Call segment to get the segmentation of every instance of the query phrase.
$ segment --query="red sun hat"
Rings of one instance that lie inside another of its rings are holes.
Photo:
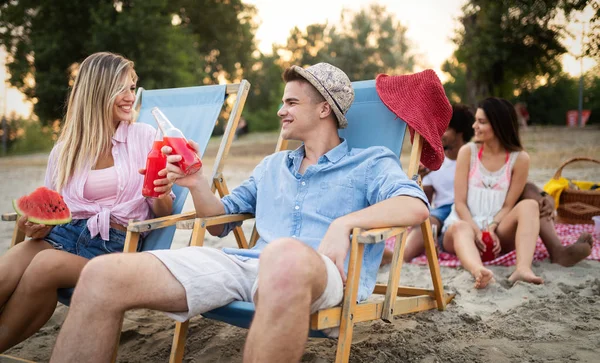
[[[408,124],[412,143],[415,129],[425,140],[421,157],[421,163],[431,170],[438,170],[441,166],[444,159],[444,151],[441,139],[449,124],[452,114],[452,107],[445,94],[442,84],[434,71],[430,69],[417,73],[408,75],[392,76],[381,74],[376,77],[376,91],[383,102],[391,111]]]

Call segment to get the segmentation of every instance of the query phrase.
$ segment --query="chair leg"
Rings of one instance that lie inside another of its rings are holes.
[[[25,238],[25,233],[19,229],[16,222],[15,223],[10,247],[14,247],[17,243],[23,242]]]
[[[194,224],[191,237],[190,238],[191,240],[190,245],[193,246],[203,246],[204,238],[206,230],[206,225],[202,222],[201,222],[199,218],[196,218]]]
[[[259,236],[255,223],[255,225],[253,228],[250,239],[248,243],[249,248],[251,248],[255,246],[259,238]]]
[[[137,251],[138,246],[139,242],[140,234],[139,232],[135,232],[127,231],[126,238],[124,245],[123,252],[126,253],[133,253]]]
[[[352,342],[354,318],[355,309],[357,302],[357,296],[360,273],[364,251],[364,244],[358,244],[357,240],[359,232],[359,228],[353,231],[353,237],[351,245],[346,286],[344,293],[344,298],[342,304],[342,314],[335,363],[345,363],[349,361],[350,350]]]
[[[176,324],[176,328],[173,340],[172,348],[169,363],[181,363],[183,359],[184,354],[185,346],[189,325],[189,320],[182,323],[178,322]]]
[[[421,224],[421,228],[424,240],[424,245],[429,267],[432,279],[435,297],[437,304],[438,310],[445,310],[446,302],[441,276],[439,264],[430,221],[428,218],[424,223]]]
[[[405,231],[395,237],[396,241],[394,249],[394,253],[391,264],[388,281],[388,287],[383,305],[382,320],[388,323],[390,323],[394,314],[394,310],[397,294],[397,288],[399,285],[400,278],[403,261],[403,257],[408,233]]]
[[[216,189],[222,198],[230,193],[229,192],[225,179],[220,175],[214,178],[213,179],[213,184]],[[240,225],[239,227],[235,227],[233,231],[239,248],[248,249],[249,246],[242,229]]]

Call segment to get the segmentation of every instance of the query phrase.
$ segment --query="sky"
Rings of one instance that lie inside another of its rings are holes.
[[[257,32],[256,37],[259,42],[259,49],[264,52],[270,52],[272,43],[284,44],[291,30],[295,25],[304,30],[310,24],[327,22],[336,24],[339,20],[342,9],[360,10],[372,3],[384,5],[389,13],[393,14],[407,29],[407,36],[412,42],[414,51],[421,55],[421,68],[432,68],[442,77],[440,69],[443,62],[451,56],[455,48],[451,40],[458,23],[456,19],[459,17],[464,0],[380,0],[376,1],[366,0],[308,0],[294,1],[297,5],[290,12],[290,1],[270,0],[244,0],[245,3],[255,5],[258,10],[258,17],[261,24]]]
[[[440,69],[443,62],[451,56],[456,47],[451,39],[459,26],[458,19],[461,13],[461,7],[467,0],[306,0],[242,0],[257,7],[260,25],[257,31],[256,36],[260,50],[266,53],[270,52],[272,43],[284,44],[295,25],[302,29],[311,24],[328,22],[333,24],[338,23],[342,9],[359,10],[374,2],[384,6],[407,28],[407,37],[411,41],[413,50],[420,60],[419,69],[432,68],[443,81],[448,78]],[[566,72],[574,76],[579,76],[581,71],[580,61],[573,55],[581,54],[581,38],[582,22],[571,22],[567,27],[576,37],[563,40],[570,53],[563,56],[563,66]],[[4,85],[0,86],[0,110],[7,114],[13,111],[25,115],[30,113],[31,105],[23,102],[23,96],[17,91]],[[5,58],[4,53],[0,48],[0,79],[6,79],[5,68],[2,63]],[[584,73],[596,64],[592,59],[584,58],[583,67]],[[588,12],[579,17],[584,20],[591,18],[592,10],[588,5]]]
[[[420,55],[421,63],[419,68],[432,68],[443,81],[448,77],[440,70],[442,64],[451,56],[456,47],[451,39],[459,25],[458,18],[462,12],[461,9],[466,0],[304,0],[299,1],[283,0],[244,0],[245,3],[255,5],[258,10],[258,18],[261,23],[256,34],[256,38],[259,42],[259,50],[270,54],[272,43],[284,44],[291,30],[295,25],[304,30],[310,24],[327,22],[336,24],[339,20],[342,9],[358,10],[375,3],[385,6],[389,13],[394,14],[403,26],[407,27],[407,37],[412,43],[414,51]],[[572,22],[567,28],[577,36],[573,39],[565,39],[564,42],[571,53],[580,54],[581,34],[582,24]],[[565,55],[562,60],[565,71],[574,76],[578,76],[580,72],[580,62],[572,55]],[[584,72],[595,66],[595,62],[587,57],[584,61]],[[592,16],[591,6],[588,6],[588,12],[582,15],[582,19],[588,19]]]

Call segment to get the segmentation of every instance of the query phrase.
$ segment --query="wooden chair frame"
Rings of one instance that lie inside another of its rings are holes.
[[[390,323],[394,316],[433,309],[445,310],[447,304],[454,298],[455,294],[444,292],[442,283],[435,242],[433,238],[431,223],[428,218],[420,227],[424,237],[425,249],[434,289],[417,288],[399,285],[408,226],[365,230],[358,228],[353,228],[347,279],[342,306],[318,311],[311,316],[310,325],[311,330],[319,330],[340,327],[336,356],[336,363],[348,362],[352,340],[354,323],[380,319]],[[372,302],[356,303],[358,285],[365,244],[380,242],[394,236],[396,241],[391,267],[387,284],[377,284],[373,294],[385,295],[383,302]],[[202,246],[207,227],[217,225],[243,221],[255,217],[250,214],[233,214],[194,219],[191,246]],[[181,323],[177,321],[169,363],[182,363],[184,353],[189,321]],[[423,144],[422,137],[415,132],[408,170],[408,174],[420,184],[421,182],[417,172]],[[280,137],[275,151],[286,150],[288,142]],[[254,246],[259,237],[255,226],[248,246]],[[182,219],[178,224],[186,227],[187,222]],[[239,248],[249,248],[243,245],[238,241]]]

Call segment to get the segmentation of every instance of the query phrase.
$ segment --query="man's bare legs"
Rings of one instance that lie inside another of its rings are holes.
[[[556,232],[553,217],[555,207],[553,198],[548,195],[542,196],[541,191],[535,184],[528,182],[525,187],[520,199],[530,199],[535,200],[539,203],[540,219],[540,236],[550,256],[551,261],[566,267],[569,267],[586,258],[591,252],[593,245],[593,241],[592,236],[588,233],[582,233],[575,244],[568,246],[563,246]]]
[[[259,288],[257,292],[256,311],[244,349],[244,362],[299,362],[303,353],[308,334],[311,303],[320,297],[324,291],[327,284],[327,269],[322,259],[318,253],[303,243],[293,239],[280,239],[269,244],[261,254],[259,272]]]
[[[147,253],[103,255],[90,261],[84,269],[78,282],[69,313],[60,333],[52,357],[51,362],[107,362],[115,350],[124,312],[130,309],[143,308],[165,311],[187,311],[186,293],[183,287],[157,258]],[[298,361],[302,355],[308,332],[310,304],[322,294],[327,283],[326,267],[318,253],[296,240],[284,239],[271,243],[262,253],[259,277],[262,282],[257,293],[257,309],[245,349],[245,361]],[[90,345],[89,336],[94,336],[94,341]]]
[[[475,232],[471,226],[466,222],[459,220],[450,226],[444,235],[443,245],[445,250],[451,253],[455,253],[461,262],[462,266],[474,276],[475,280],[474,288],[484,288],[492,281],[494,276],[492,271],[484,267],[481,258],[479,250],[476,245],[475,240]]]
[[[551,262],[567,267],[571,267],[591,254],[593,243],[593,237],[587,232],[582,233],[576,242],[568,246],[563,246],[559,237],[556,232],[554,221],[550,218],[540,218],[540,236],[550,256]]]
[[[26,339],[40,329],[51,317],[56,307],[57,301],[57,288],[69,288],[75,286],[80,273],[88,260],[82,257],[62,251],[47,249],[36,254],[21,277],[16,288],[6,303],[0,315],[0,325],[2,329],[0,336],[0,352],[4,351]]]
[[[184,288],[158,259],[149,253],[136,253],[132,254],[117,254],[101,256],[90,261],[82,271],[67,318],[60,332],[50,362],[109,362],[117,344],[117,336],[120,332],[123,315],[126,310],[137,308],[146,308],[165,311],[187,311],[187,302]]]

